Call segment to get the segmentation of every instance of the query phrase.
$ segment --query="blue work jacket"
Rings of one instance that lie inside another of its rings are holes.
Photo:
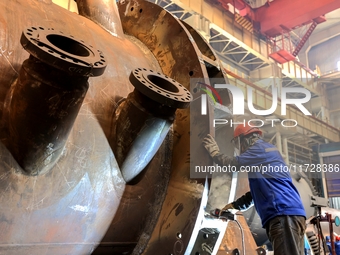
[[[263,228],[266,224],[266,223],[273,218],[281,215],[302,216],[306,217],[305,211],[299,194],[296,188],[293,184],[290,174],[290,169],[285,163],[280,153],[276,147],[271,144],[267,143],[262,140],[257,140],[255,143],[239,156],[236,157],[241,170],[242,171],[248,171],[248,176],[251,194],[254,202],[254,205],[261,219]]]

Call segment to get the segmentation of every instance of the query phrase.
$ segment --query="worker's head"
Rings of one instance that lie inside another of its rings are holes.
[[[259,128],[255,127],[252,127],[245,123],[245,125],[241,124],[236,127],[234,132],[234,136],[233,140],[232,140],[235,145],[240,151],[240,153],[242,153],[246,151],[249,147],[253,145],[255,141],[259,139],[262,134],[262,132]]]

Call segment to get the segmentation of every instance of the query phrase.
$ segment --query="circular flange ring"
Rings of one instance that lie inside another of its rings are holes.
[[[22,33],[21,39],[20,41],[25,50],[26,50],[33,56],[43,62],[56,68],[67,72],[72,75],[83,76],[97,76],[102,75],[107,65],[105,58],[100,50],[94,49],[93,46],[86,44],[83,40],[79,40],[70,35],[66,35],[61,31],[57,31],[52,28],[46,28],[37,26],[33,26],[25,29]]]
[[[133,86],[141,93],[155,101],[161,104],[166,105],[170,107],[177,108],[187,108],[192,100],[192,96],[190,92],[184,86],[173,79],[169,77],[158,72],[152,70],[148,70],[144,68],[137,68],[130,73],[129,79]]]

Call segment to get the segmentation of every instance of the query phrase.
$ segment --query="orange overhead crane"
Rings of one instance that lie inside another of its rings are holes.
[[[260,23],[260,29],[261,33],[267,36],[273,37],[281,34],[282,26],[291,30],[300,26],[310,23],[314,20],[318,23],[325,21],[324,15],[336,9],[340,8],[340,1],[336,0],[319,0],[315,1],[299,0],[275,0],[268,5],[265,5],[255,10],[254,21]]]
[[[217,0],[222,6],[224,8],[228,10],[234,7],[238,10],[240,15],[245,17],[253,22],[254,27],[262,34],[267,37],[270,48],[270,56],[279,63],[283,63],[295,59],[301,49],[317,25],[322,22],[326,21],[324,15],[336,9],[340,8],[340,0],[319,0],[315,1],[303,0],[276,0],[269,2],[258,8],[253,9],[243,0]],[[306,31],[292,47],[290,35],[291,31],[305,25],[309,25],[309,27]]]

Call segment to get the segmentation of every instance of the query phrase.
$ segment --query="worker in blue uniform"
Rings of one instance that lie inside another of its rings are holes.
[[[262,131],[259,129],[246,124],[237,126],[234,132],[234,137],[233,141],[240,151],[240,155],[235,157],[230,157],[224,154],[220,153],[219,148],[213,137],[209,134],[203,139],[203,144],[215,163],[221,166],[226,166],[230,165],[235,166],[248,172],[248,176],[250,191],[235,201],[225,206],[220,212],[231,209],[244,209],[254,202],[254,205],[262,221],[262,225],[266,230],[269,239],[273,247],[275,255],[304,255],[304,238],[306,214],[299,194],[295,186],[293,185],[289,170],[277,148],[273,145],[265,142],[261,139]]]
[[[340,242],[338,238],[336,236],[335,245],[335,251],[336,255],[340,255]]]
[[[340,243],[339,238],[336,237],[334,241],[335,249],[335,253],[336,255],[340,255]],[[332,251],[331,244],[330,236],[326,236],[325,238],[327,247],[328,247],[329,251],[329,255],[332,255]]]

